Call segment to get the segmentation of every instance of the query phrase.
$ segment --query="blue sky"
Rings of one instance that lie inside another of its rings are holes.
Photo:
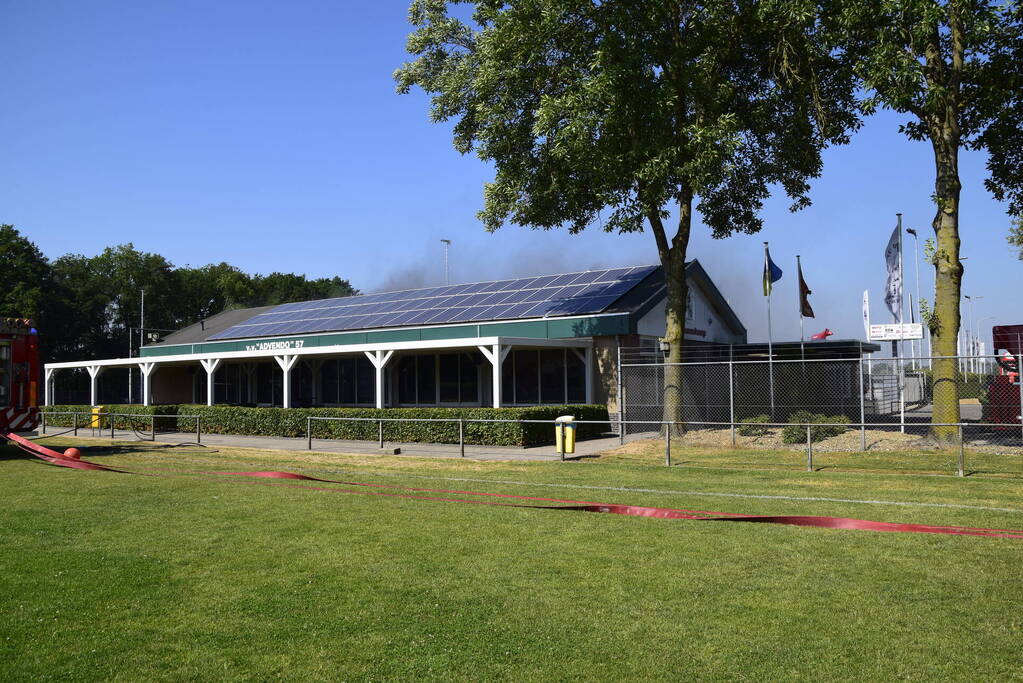
[[[301,272],[313,277],[341,275],[365,292],[443,282],[441,238],[450,238],[453,282],[658,261],[651,234],[611,235],[592,229],[578,236],[510,227],[488,235],[475,218],[489,169],[474,157],[462,157],[452,149],[449,126],[430,124],[424,94],[395,95],[392,71],[406,59],[407,3],[403,0],[366,3],[303,1],[145,2],[0,0],[0,41],[6,52],[0,76],[0,222],[15,224],[53,258],[68,252],[94,254],[107,245],[130,242],[180,265],[227,261],[251,272]],[[870,288],[875,322],[889,321],[882,302],[884,247],[900,210],[906,226],[931,234],[933,169],[928,145],[908,141],[897,133],[900,116],[883,113],[869,120],[850,146],[828,151],[824,176],[813,185],[813,207],[792,215],[783,196],[767,203],[763,233],[714,241],[702,226],[695,227],[690,253],[706,266],[757,341],[766,337],[765,303],[759,287],[764,239],[785,275],[774,296],[774,338],[799,338],[794,254],[801,253],[817,319],[807,321],[807,333],[828,327],[840,338],[862,338],[861,291]],[[1023,265],[1005,245],[1008,217],[983,189],[984,155],[963,153],[962,229],[966,294],[977,295],[976,318],[986,328],[995,323],[1023,323]],[[933,300],[931,273],[920,272],[924,297]],[[907,279],[914,281],[907,238]]]

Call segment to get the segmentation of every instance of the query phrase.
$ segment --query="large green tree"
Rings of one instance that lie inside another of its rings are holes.
[[[684,269],[695,211],[716,238],[736,232],[754,233],[763,227],[759,212],[773,185],[782,188],[798,208],[808,204],[808,181],[821,173],[821,150],[829,143],[843,142],[857,120],[849,73],[819,44],[817,15],[794,10],[790,3],[746,0],[699,2],[652,2],[645,0],[544,0],[456,2],[417,0],[410,7],[411,34],[406,49],[416,57],[395,72],[399,93],[418,86],[432,95],[431,117],[436,121],[454,120],[454,148],[493,164],[496,178],[485,186],[481,220],[489,231],[509,223],[543,229],[563,227],[575,233],[595,224],[610,232],[651,231],[667,281],[666,338],[671,363],[682,361],[686,292]],[[667,372],[665,390],[666,419],[679,418],[681,372]]]
[[[50,288],[50,266],[48,261],[35,244],[21,234],[13,225],[3,224],[0,228],[0,255],[2,255],[2,267],[0,267],[0,317],[22,317],[33,318],[41,325],[45,309],[46,298]]]
[[[822,3],[806,2],[803,11],[820,13],[831,44],[855,69],[868,93],[867,108],[884,107],[909,116],[901,130],[911,139],[929,142],[934,160],[935,293],[933,311],[929,319],[934,354],[944,358],[934,360],[933,422],[951,424],[960,420],[955,360],[960,323],[960,298],[964,270],[960,257],[960,191],[959,154],[962,149],[986,149],[991,155],[992,176],[988,183],[998,197],[1010,196],[1018,200],[1023,174],[1008,161],[1020,158],[1020,77],[1020,12],[1016,2],[977,0],[826,0]],[[955,427],[933,427],[932,432],[940,439],[954,439]]]
[[[1010,246],[1017,250],[1019,260],[1023,261],[1023,217],[1016,217],[1013,221],[1007,240]]]

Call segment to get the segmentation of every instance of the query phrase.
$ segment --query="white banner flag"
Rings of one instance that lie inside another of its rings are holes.
[[[900,229],[896,226],[885,250],[885,259],[887,274],[885,293],[885,303],[888,309],[897,321],[901,321],[902,295],[902,285],[903,281],[900,254]]]
[[[863,297],[862,314],[865,334],[865,338],[869,341],[870,337],[870,324],[869,301],[869,290],[864,290]]]

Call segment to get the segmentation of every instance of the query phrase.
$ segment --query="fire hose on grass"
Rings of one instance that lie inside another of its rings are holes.
[[[243,471],[239,472],[200,472],[205,476],[279,480],[303,483],[246,482],[271,486],[280,486],[325,492],[378,496],[414,500],[535,509],[591,512],[665,519],[701,521],[766,523],[834,529],[905,533],[923,533],[1023,539],[1023,530],[981,528],[899,523],[836,517],[797,515],[754,515],[640,506],[527,496],[497,493],[425,488],[325,479],[284,471]],[[74,469],[154,476],[105,466],[82,460],[78,449],[70,448],[61,453],[14,434],[6,434],[2,436],[25,452],[51,465]],[[336,488],[312,484],[335,484],[354,488]]]

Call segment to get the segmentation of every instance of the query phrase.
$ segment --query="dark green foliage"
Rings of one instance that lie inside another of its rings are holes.
[[[423,420],[416,422],[383,422],[385,441],[396,443],[458,443],[458,426],[457,422],[430,422],[431,418],[505,420],[516,421],[490,423],[464,422],[465,443],[479,445],[524,446],[545,444],[553,441],[554,433],[553,419],[562,415],[574,415],[577,420],[608,421],[608,413],[605,405],[544,406],[513,408],[393,408],[381,410],[366,408],[254,408],[188,404],[155,406],[123,405],[104,406],[108,412],[144,415],[199,415],[202,433],[287,437],[306,437],[306,417],[401,418]],[[313,421],[313,438],[372,440],[378,439],[378,421]],[[115,418],[115,428],[149,430],[151,423],[148,418]],[[578,438],[590,438],[607,432],[608,424],[581,424],[578,429]],[[43,407],[44,412],[89,412],[91,407],[80,404]],[[181,417],[176,420],[178,431],[191,432],[195,430],[195,419]],[[47,425],[71,427],[72,416],[54,416],[47,419]],[[175,429],[175,420],[170,417],[157,420],[158,432]],[[524,423],[517,420],[545,420],[546,424]],[[79,417],[79,426],[85,425],[87,417]],[[104,419],[104,429],[110,424]]]
[[[787,444],[806,443],[806,425],[810,423],[810,442],[818,442],[830,437],[842,434],[850,422],[846,416],[839,415],[835,416],[828,416],[807,411],[796,411],[789,415],[788,419],[789,425],[782,429],[782,441]]]
[[[738,434],[744,436],[762,436],[767,434],[767,428],[763,426],[757,426],[770,422],[770,416],[766,414],[763,414],[753,417],[740,420],[741,424],[737,430]]]
[[[39,322],[49,281],[49,264],[46,258],[33,243],[23,236],[11,225],[0,225],[0,254],[3,266],[0,270],[0,317],[19,317],[32,318]]]
[[[1023,217],[1018,216],[1013,219],[1007,240],[1010,246],[1017,250],[1019,260],[1023,261]]]

